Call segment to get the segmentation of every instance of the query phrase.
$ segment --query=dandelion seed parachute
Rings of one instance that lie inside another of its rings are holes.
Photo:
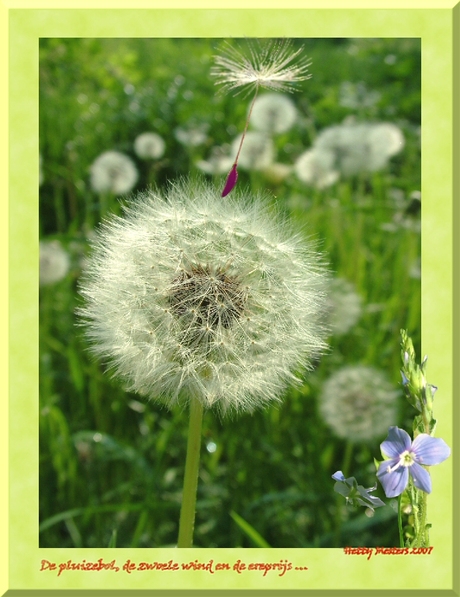
[[[214,57],[215,65],[211,70],[211,75],[216,76],[216,84],[221,84],[223,91],[236,91],[236,95],[244,89],[247,91],[254,90],[255,94],[251,103],[243,132],[240,139],[233,167],[228,176],[222,195],[226,196],[235,186],[238,161],[259,89],[264,88],[279,91],[287,91],[292,92],[297,82],[305,80],[311,77],[307,72],[311,62],[305,58],[300,58],[294,62],[303,49],[291,50],[292,40],[287,39],[275,40],[267,41],[262,47],[259,40],[259,50],[255,50],[253,45],[249,44],[250,54],[249,58],[228,42],[221,54]]]
[[[303,57],[298,58],[303,49],[292,50],[292,39],[273,39],[264,41],[256,40],[259,46],[255,48],[253,43],[248,42],[249,50],[249,57],[228,42],[224,46],[222,52],[214,57],[215,65],[211,70],[211,75],[216,76],[216,84],[221,84],[223,91],[236,91],[236,95],[244,90],[248,92],[261,87],[277,91],[285,91],[292,92],[297,82],[309,79],[311,75],[307,73],[312,61]]]
[[[264,197],[239,191],[223,202],[216,187],[204,182],[183,180],[170,186],[164,194],[153,191],[141,193],[125,211],[124,217],[111,217],[100,228],[80,284],[85,303],[79,311],[94,353],[111,365],[115,376],[123,380],[127,389],[162,401],[169,407],[195,397],[207,407],[216,406],[221,412],[251,410],[279,399],[288,384],[295,383],[297,367],[308,367],[325,350],[323,321],[327,272],[315,248],[294,232],[290,224],[271,211]]]

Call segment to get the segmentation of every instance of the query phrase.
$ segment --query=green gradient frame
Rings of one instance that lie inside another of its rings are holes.
[[[10,383],[9,422],[9,595],[61,594],[88,595],[98,589],[97,595],[175,595],[207,590],[213,595],[225,585],[225,594],[288,594],[355,595],[357,590],[364,590],[366,595],[459,595],[458,569],[454,583],[454,553],[458,553],[458,534],[454,546],[454,524],[458,533],[458,513],[453,510],[453,466],[455,455],[431,471],[435,491],[429,501],[434,550],[430,556],[346,556],[341,549],[151,549],[38,549],[38,41],[40,37],[417,37],[422,38],[422,352],[429,355],[429,378],[439,385],[435,415],[440,419],[437,434],[453,447],[453,420],[458,421],[458,405],[454,413],[454,388],[458,399],[458,384],[453,383],[454,326],[453,301],[454,294],[453,253],[460,242],[454,238],[452,223],[460,208],[453,204],[454,182],[458,201],[459,179],[454,180],[453,156],[459,157],[459,147],[453,142],[454,117],[452,100],[454,96],[454,48],[458,65],[459,7],[441,9],[250,9],[246,10],[156,9],[115,10],[111,9],[9,9],[9,121],[10,125],[9,154],[10,313],[9,368]],[[276,573],[194,572],[83,572],[40,572],[41,559],[63,562],[97,561],[100,557],[109,562],[115,558],[120,569],[128,559],[134,562],[211,560],[233,564],[237,561],[274,563],[287,559],[296,567],[308,567],[308,571],[293,571],[281,577]]]

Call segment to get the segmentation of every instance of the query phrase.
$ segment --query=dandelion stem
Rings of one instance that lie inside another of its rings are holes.
[[[249,124],[252,113],[256,98],[257,98],[259,89],[259,86],[257,86],[255,92],[253,99],[251,103],[246,121],[244,129],[242,135],[238,150],[234,163],[235,167],[237,165],[239,157],[242,147]]]
[[[337,548],[340,544],[342,523],[342,500],[338,494],[336,502],[335,525],[335,545]],[[345,477],[348,475],[353,451],[353,445],[351,441],[347,441],[346,445],[341,469]]]
[[[231,169],[227,177],[226,182],[224,188],[222,192],[222,197],[224,197],[233,189],[236,184],[238,176],[237,167],[239,157],[242,147],[245,136],[247,131],[253,108],[256,98],[257,98],[259,86],[257,86],[253,99],[251,103],[245,125],[241,138],[239,146],[236,157]]]
[[[190,417],[184,480],[182,502],[180,517],[177,548],[191,548],[193,544],[193,536],[195,517],[196,498],[201,440],[201,430],[203,407],[201,402],[197,398],[192,398],[190,405]]]

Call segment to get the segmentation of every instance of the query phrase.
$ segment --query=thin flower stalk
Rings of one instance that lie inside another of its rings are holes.
[[[201,438],[201,429],[203,409],[202,403],[197,399],[192,399],[190,405],[190,416],[188,440],[183,489],[182,501],[179,525],[179,531],[177,548],[191,548],[193,545],[193,537],[196,506],[196,499],[199,467]]]

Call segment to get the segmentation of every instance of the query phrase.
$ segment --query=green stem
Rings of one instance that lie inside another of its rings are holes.
[[[193,397],[190,404],[190,418],[184,479],[182,502],[180,517],[177,548],[191,548],[193,544],[193,536],[195,517],[196,498],[201,440],[201,427],[203,410],[202,403]]]
[[[416,539],[416,546],[421,547],[429,547],[429,533],[427,523],[427,493],[419,490],[417,493],[419,510],[418,513],[419,518],[418,533]]]
[[[236,166],[238,162],[239,157],[246,134],[254,105],[257,97],[258,96],[259,86],[257,85],[254,96],[251,103],[245,125],[242,135],[238,150],[234,162],[234,166]]]
[[[400,494],[398,498],[398,526],[400,543],[400,547],[404,547],[403,525],[402,524],[402,494]]]
[[[342,463],[342,469],[341,469],[345,477],[349,476],[349,471],[352,457],[353,449],[353,443],[349,441],[346,442],[346,443],[344,455]]]
[[[342,523],[342,518],[341,514],[342,510],[342,503],[343,499],[341,495],[337,495],[336,499],[335,522],[335,548],[340,546],[341,531]],[[341,469],[344,476],[347,477],[349,472],[353,449],[353,445],[351,441],[347,441],[346,445]]]

